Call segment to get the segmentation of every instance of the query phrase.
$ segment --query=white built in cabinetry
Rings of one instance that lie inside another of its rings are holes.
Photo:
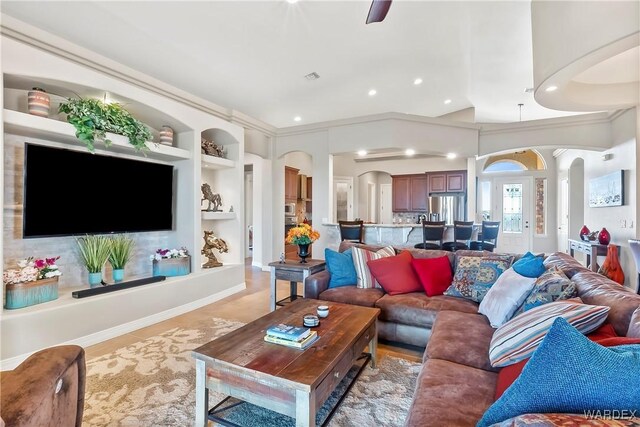
[[[155,284],[90,298],[75,300],[70,297],[71,291],[87,286],[84,271],[74,258],[75,244],[72,238],[22,239],[15,218],[21,214],[21,204],[11,200],[18,188],[5,188],[3,208],[5,231],[2,243],[4,252],[3,266],[8,267],[13,260],[38,253],[38,247],[46,247],[49,255],[64,253],[64,260],[59,299],[21,310],[4,310],[0,323],[1,358],[5,370],[33,351],[66,342],[89,345],[198,307],[244,288],[243,240],[243,177],[244,129],[162,92],[145,88],[138,72],[131,80],[121,73],[110,73],[106,67],[95,67],[40,49],[28,41],[21,41],[2,35],[2,52],[4,160],[6,166],[20,150],[20,144],[31,143],[78,150],[87,149],[75,137],[75,128],[57,114],[57,106],[63,98],[78,95],[85,97],[108,97],[123,104],[133,115],[151,128],[155,139],[147,143],[148,151],[138,153],[123,136],[109,135],[112,145],[108,148],[96,143],[96,154],[139,159],[173,165],[176,172],[174,196],[174,230],[154,233],[152,239],[141,238],[131,270],[140,272],[125,279],[151,275],[149,256],[158,247],[186,247],[192,254],[192,274]],[[202,269],[202,237],[204,229],[211,229],[228,243],[229,252],[218,257],[225,265],[216,269]],[[53,96],[50,119],[27,114],[26,93],[33,87],[42,87]],[[209,182],[213,190],[222,196],[223,212],[201,212],[201,182]],[[201,135],[225,147],[227,158],[217,158],[203,155],[200,150]],[[174,128],[174,146],[159,145],[158,131],[164,124]],[[143,178],[137,184],[142,192],[146,185],[154,185]],[[100,202],[110,202],[105,192]]]

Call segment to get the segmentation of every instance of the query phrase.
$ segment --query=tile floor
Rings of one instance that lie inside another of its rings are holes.
[[[86,355],[88,359],[112,352],[121,347],[126,346],[176,327],[188,327],[190,323],[200,321],[206,318],[216,317],[248,323],[269,312],[269,283],[270,273],[261,271],[258,267],[251,266],[250,259],[247,258],[245,279],[246,283],[246,289],[229,297],[187,313],[175,317],[128,333],[86,348]],[[421,361],[423,353],[414,349],[409,349],[388,345],[381,343],[379,347],[379,357],[388,354],[415,361]],[[284,281],[278,281],[278,296],[288,293],[289,283]]]

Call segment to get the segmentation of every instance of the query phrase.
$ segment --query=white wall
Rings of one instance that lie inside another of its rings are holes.
[[[635,264],[628,245],[628,239],[636,238],[638,214],[637,209],[637,181],[638,177],[636,168],[637,156],[636,122],[637,114],[635,110],[631,109],[614,119],[611,124],[613,146],[605,152],[612,154],[613,158],[608,161],[603,161],[601,157],[603,153],[583,150],[567,150],[558,157],[558,174],[566,173],[574,159],[581,157],[584,161],[585,178],[584,187],[585,199],[583,204],[585,224],[593,231],[599,230],[606,226],[611,235],[611,242],[621,246],[619,253],[621,265],[625,274],[625,285],[635,288],[637,274]],[[588,205],[589,180],[618,170],[624,170],[625,204],[619,207],[591,208]],[[577,234],[578,230],[569,230],[570,238],[578,238]],[[622,221],[626,221],[626,226],[622,227]]]
[[[285,165],[294,168],[299,169],[299,174],[303,174],[307,176],[313,176],[313,163],[312,158],[309,154],[299,151],[287,153],[284,157],[285,161]]]

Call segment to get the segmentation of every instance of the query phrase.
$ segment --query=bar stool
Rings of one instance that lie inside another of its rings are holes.
[[[500,222],[482,221],[482,225],[481,232],[478,236],[478,241],[471,241],[469,245],[470,249],[475,250],[486,250],[492,253],[497,246],[497,240],[499,232]]]
[[[347,240],[356,243],[364,243],[364,221],[360,220],[358,221],[338,221],[340,232],[340,236],[342,241]]]
[[[454,221],[454,241],[444,242],[442,246],[443,250],[454,252],[461,249],[469,249],[469,244],[473,231],[473,221],[465,222],[467,221]]]
[[[628,241],[630,246],[630,248],[636,264],[636,268],[638,273],[638,282],[637,280],[638,286],[637,293],[640,294],[640,240],[633,239],[629,239]]]
[[[423,249],[442,249],[443,242],[445,229],[445,221],[428,221],[422,220],[423,242],[415,245],[414,248]],[[428,243],[428,241],[436,241],[439,243]]]

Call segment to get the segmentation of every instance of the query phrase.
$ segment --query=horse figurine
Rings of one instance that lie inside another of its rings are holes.
[[[209,268],[218,267],[224,265],[219,261],[218,261],[214,253],[214,249],[222,253],[228,253],[228,248],[227,243],[222,239],[214,236],[213,231],[209,231],[205,230],[203,238],[205,243],[200,253],[205,256],[209,260],[201,268]]]
[[[201,202],[207,200],[208,204],[206,211],[219,212],[221,211],[220,206],[222,206],[221,196],[217,193],[213,193],[209,184],[205,183],[201,185],[201,190],[203,194],[203,199],[202,197]],[[211,207],[213,203],[213,208]]]

